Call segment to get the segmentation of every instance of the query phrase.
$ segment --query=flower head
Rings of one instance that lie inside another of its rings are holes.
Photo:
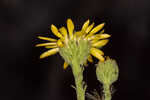
[[[89,62],[93,62],[92,56],[96,57],[98,59],[102,62],[105,60],[103,51],[100,50],[99,48],[100,48],[107,44],[109,40],[107,38],[111,37],[110,36],[109,34],[104,33],[104,28],[103,30],[104,24],[105,23],[100,24],[95,27],[94,28],[94,23],[90,24],[90,21],[88,20],[84,23],[81,30],[79,31],[75,31],[74,28],[74,24],[71,19],[67,19],[67,29],[64,27],[59,28],[59,29],[54,25],[52,23],[51,28],[51,30],[53,34],[59,38],[60,39],[54,39],[52,38],[39,36],[38,38],[44,40],[49,41],[46,43],[37,44],[36,47],[44,47],[48,49],[50,49],[40,55],[40,58],[44,58],[50,56],[59,52],[61,56],[65,59],[64,66],[64,70],[73,60],[73,58],[77,57],[77,58],[81,65],[82,64],[86,64],[88,59]]]

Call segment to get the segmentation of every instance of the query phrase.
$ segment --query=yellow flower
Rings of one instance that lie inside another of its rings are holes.
[[[39,36],[38,38],[43,40],[47,40],[49,42],[45,43],[37,44],[36,47],[44,47],[48,49],[50,49],[49,50],[45,52],[40,55],[40,58],[44,58],[50,56],[59,52],[62,47],[67,47],[69,41],[76,41],[78,44],[81,39],[87,41],[88,41],[89,45],[90,45],[90,49],[89,50],[90,54],[87,59],[89,62],[93,62],[93,60],[92,56],[96,57],[96,58],[102,62],[105,60],[103,51],[100,50],[99,48],[100,48],[107,44],[109,40],[107,38],[111,37],[110,36],[109,34],[104,33],[104,28],[103,30],[104,24],[105,23],[100,24],[95,27],[93,22],[90,26],[90,21],[88,20],[84,23],[81,30],[79,31],[75,31],[74,28],[74,24],[71,19],[67,19],[67,29],[64,27],[59,28],[59,29],[54,25],[52,23],[51,27],[52,33],[60,39],[54,39],[52,38]],[[66,69],[69,64],[66,62],[64,62],[64,69]],[[84,63],[86,64],[87,61]]]

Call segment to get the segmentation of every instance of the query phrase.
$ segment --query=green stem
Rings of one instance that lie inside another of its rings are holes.
[[[103,87],[104,99],[105,100],[111,100],[111,94],[110,89],[110,85],[105,85],[104,83]]]
[[[80,63],[79,65],[77,61],[73,61],[72,66],[73,76],[74,74],[76,88],[77,100],[85,100],[85,91],[86,87],[82,86],[84,85],[83,82],[83,69],[84,68],[80,67]]]

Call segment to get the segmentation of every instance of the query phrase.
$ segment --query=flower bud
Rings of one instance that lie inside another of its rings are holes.
[[[119,70],[118,71],[118,66],[115,60],[109,59],[107,59],[107,60],[103,62],[99,62],[97,66],[96,71],[97,78],[101,83],[106,85],[110,85],[115,82],[118,78]]]

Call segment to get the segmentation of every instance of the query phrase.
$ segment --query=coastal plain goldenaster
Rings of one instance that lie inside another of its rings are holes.
[[[46,57],[50,56],[59,52],[61,48],[66,47],[68,46],[69,41],[74,41],[78,44],[81,39],[87,41],[89,41],[88,42],[90,46],[89,52],[90,52],[86,61],[87,63],[87,59],[89,62],[93,62],[93,60],[92,56],[96,57],[96,58],[102,62],[105,61],[104,54],[104,52],[100,50],[100,48],[107,44],[109,40],[107,38],[111,37],[110,36],[109,34],[104,33],[104,28],[103,30],[104,24],[105,23],[100,24],[95,27],[94,28],[94,23],[90,24],[90,21],[88,20],[84,23],[81,30],[77,31],[75,31],[75,27],[74,24],[71,19],[67,19],[67,28],[63,27],[59,28],[59,29],[54,25],[52,23],[51,28],[51,30],[53,34],[59,38],[60,39],[54,39],[54,38],[38,36],[39,39],[49,41],[46,43],[37,44],[36,47],[44,47],[48,49],[50,49],[49,50],[41,54],[40,57],[41,59]],[[64,64],[64,69],[66,69],[68,65],[68,62],[65,61]]]

